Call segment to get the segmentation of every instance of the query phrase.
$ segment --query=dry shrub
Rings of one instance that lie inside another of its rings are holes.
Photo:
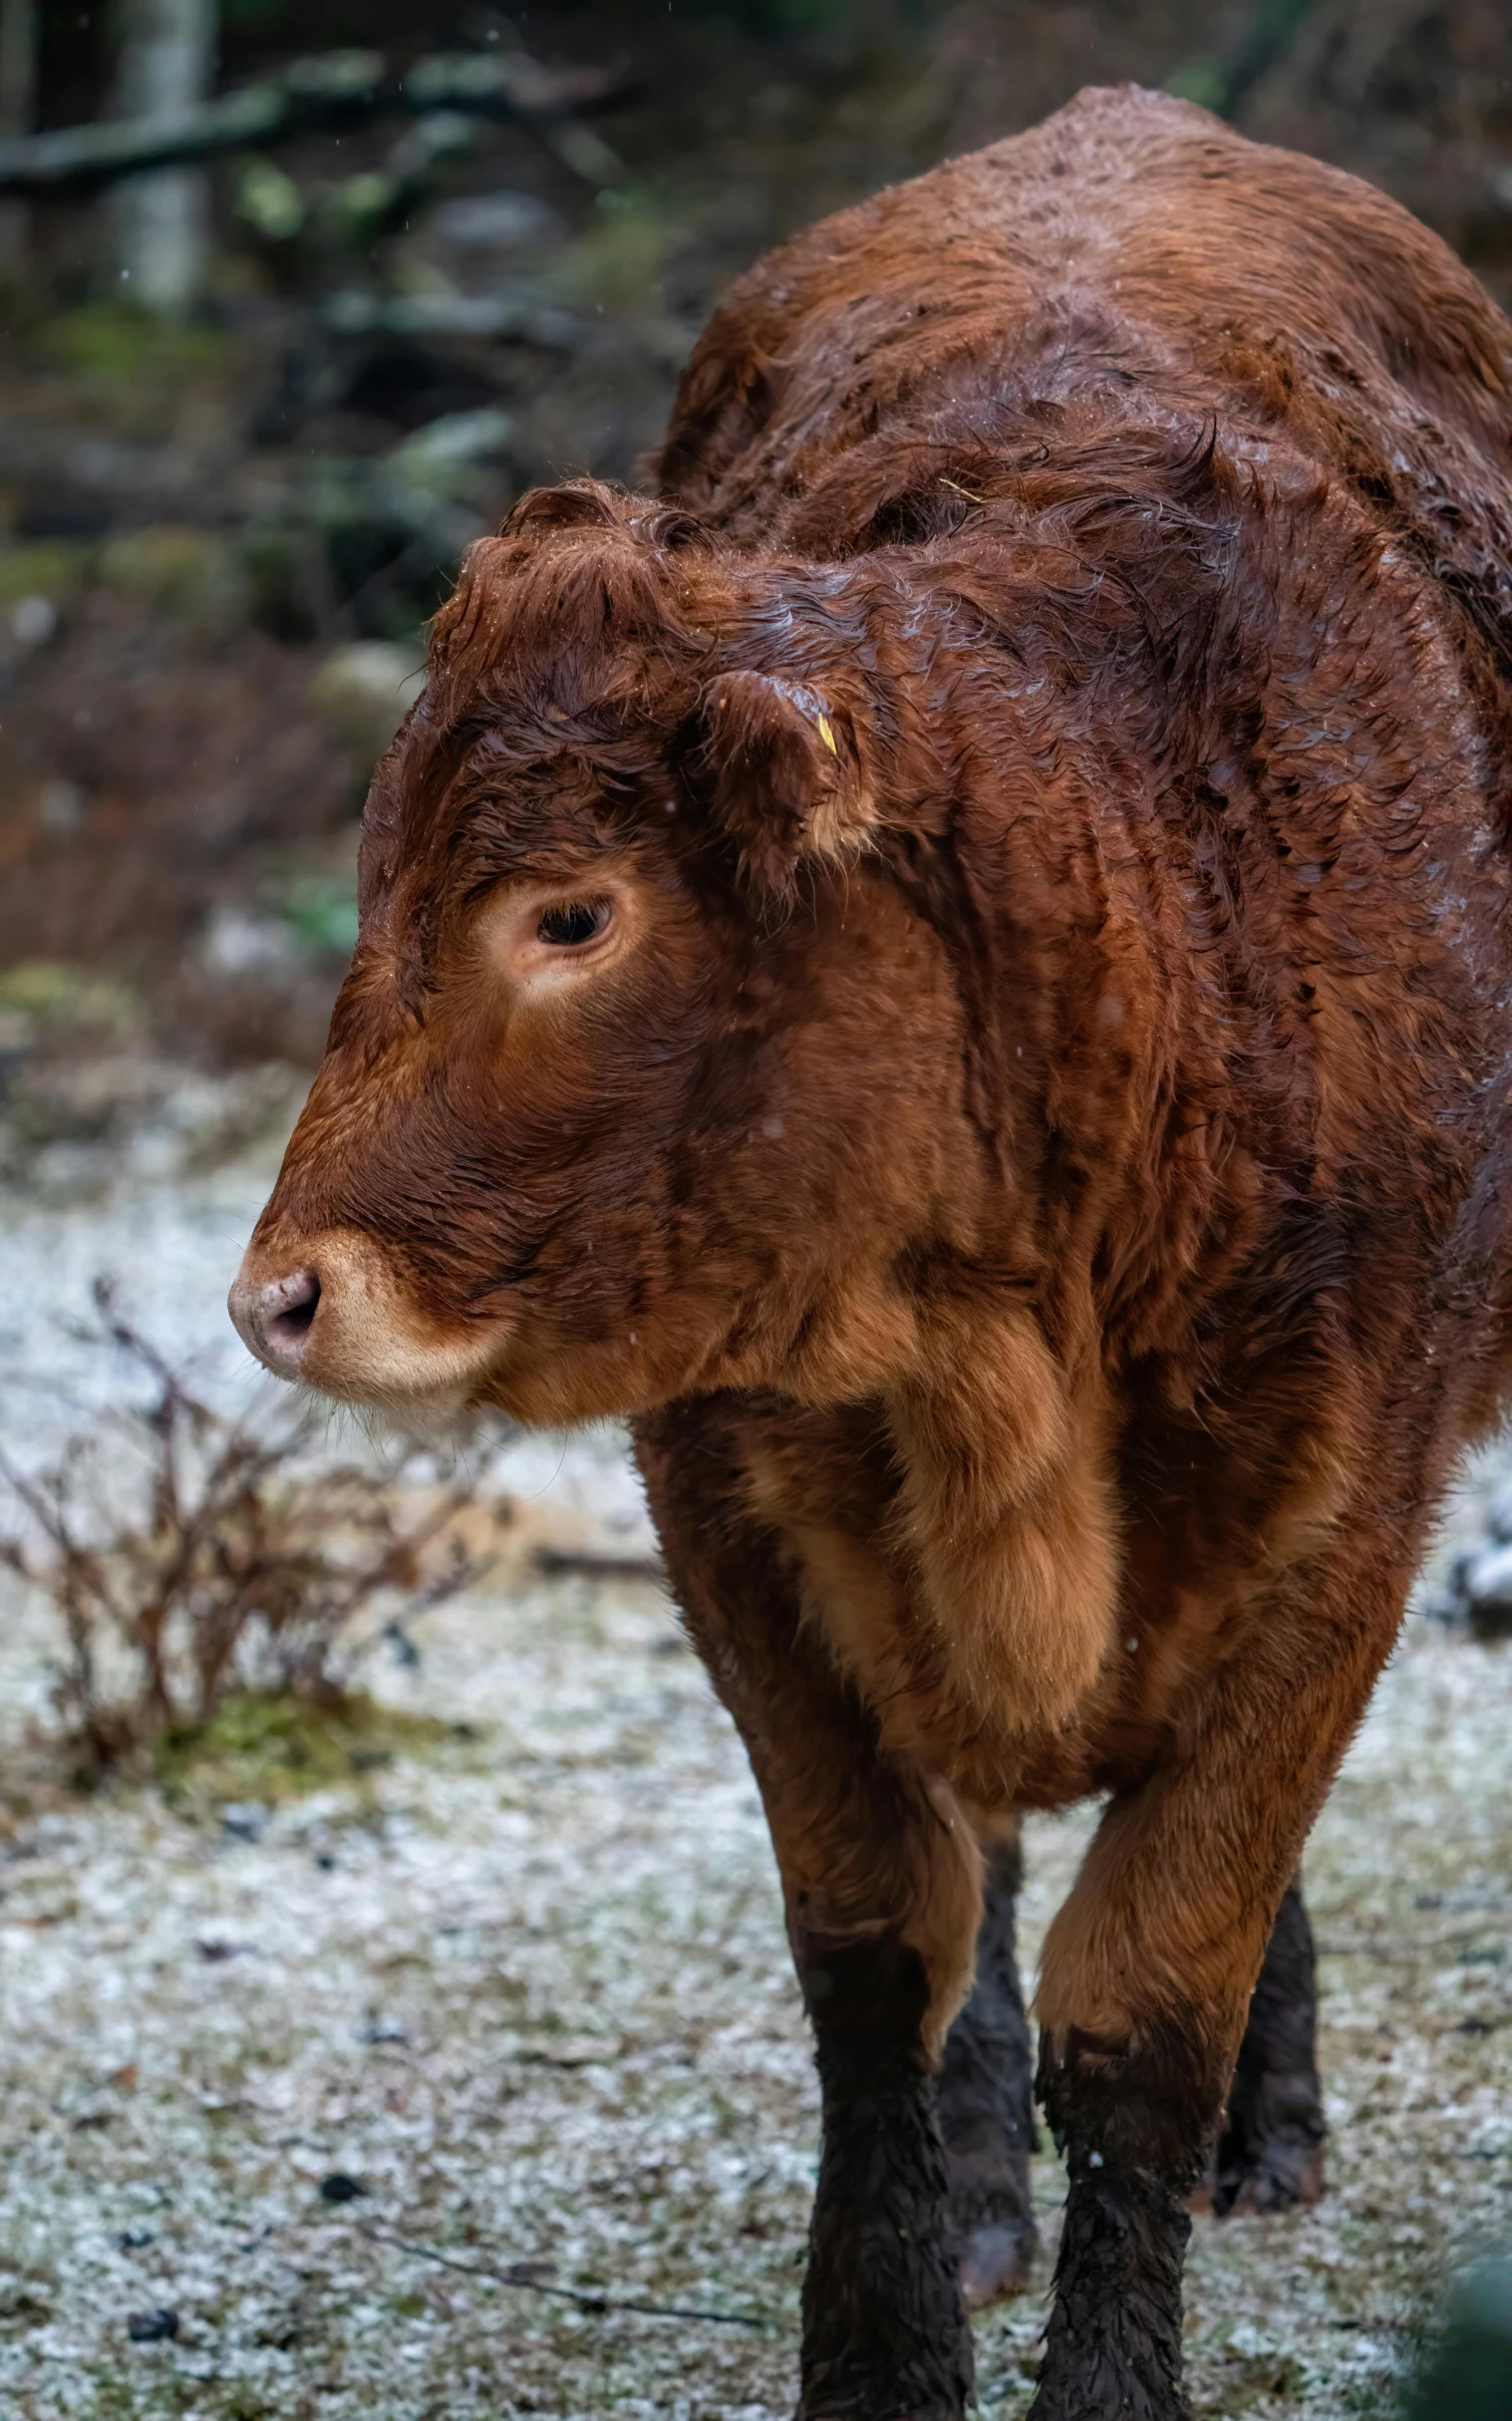
[[[222,1699],[236,1690],[280,1691],[335,1707],[346,1693],[336,1650],[358,1617],[384,1608],[412,1615],[474,1583],[493,1559],[470,1551],[458,1534],[458,1518],[477,1506],[470,1480],[418,1492],[404,1485],[413,1457],[385,1470],[349,1461],[309,1464],[325,1415],[301,1409],[256,1425],[218,1410],[117,1309],[108,1283],[95,1286],[100,1325],[88,1338],[118,1351],[146,1384],[141,1402],[109,1408],[40,1474],[29,1474],[0,1449],[0,1472],[20,1507],[20,1525],[0,1538],[0,1560],[52,1601],[68,1643],[53,1690],[62,1733],[81,1770],[92,1776],[141,1761],[166,1735],[209,1723]]]

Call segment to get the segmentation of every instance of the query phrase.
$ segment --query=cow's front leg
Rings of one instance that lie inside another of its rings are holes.
[[[1219,2119],[1263,1956],[1302,1844],[1394,1633],[1410,1572],[1384,1567],[1323,1570],[1278,1586],[1227,1664],[1192,1706],[1179,1746],[1143,1785],[1111,1800],[1074,1888],[1047,1938],[1041,1976],[1041,2089],[1050,2123],[1068,2160],[1069,2183],[1046,2355],[1032,2421],[1178,2421],[1190,2411],[1181,2384],[1181,2273],[1189,2229],[1188,2202]]]
[[[924,1964],[891,1927],[871,1940],[800,1931],[793,1936],[799,1974],[813,2027],[822,2093],[823,2141],[803,2292],[802,2405],[803,2421],[957,2420],[972,2382],[972,2353],[950,2224],[946,2164],[936,2118],[934,2078],[924,2045],[930,1986]]]
[[[954,1796],[908,1757],[883,1751],[874,1721],[805,1616],[802,1566],[776,1530],[752,1512],[736,1419],[710,1403],[660,1414],[638,1426],[639,1453],[677,1597],[719,1692],[741,1728],[761,1793],[780,1870],[793,1956],[815,2040],[824,2130],[803,2294],[802,2421],[960,2421],[972,2383],[971,2341],[951,2231],[945,2158],[936,2113],[936,2076],[945,2036],[969,1986],[982,1904],[981,1853]]]
[[[969,2304],[979,2306],[1028,2282],[1037,2241],[1031,2201],[1030,2156],[1034,2148],[1034,2051],[1016,1962],[1016,1904],[1023,1876],[1018,1819],[1010,1819],[986,1845],[984,1907],[972,1993],[948,2035],[939,2083],[939,2117],[946,2152],[951,2221],[962,2284]]]

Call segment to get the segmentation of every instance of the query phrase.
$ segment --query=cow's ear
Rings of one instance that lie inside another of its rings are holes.
[[[746,872],[757,883],[780,889],[803,857],[841,857],[866,844],[875,822],[874,802],[858,736],[850,713],[792,678],[739,669],[708,683],[703,700],[700,758],[722,820],[739,847]]]

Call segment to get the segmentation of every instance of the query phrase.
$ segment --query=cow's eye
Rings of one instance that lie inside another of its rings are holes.
[[[576,902],[549,907],[541,916],[537,928],[537,938],[542,943],[561,948],[580,947],[601,935],[609,924],[611,911],[608,901]]]

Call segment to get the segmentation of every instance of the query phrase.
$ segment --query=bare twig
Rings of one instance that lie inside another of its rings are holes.
[[[20,1531],[0,1537],[0,1561],[51,1598],[62,1619],[68,1654],[54,1691],[67,1734],[102,1768],[170,1727],[206,1722],[253,1650],[278,1686],[327,1700],[341,1693],[332,1651],[357,1616],[376,1601],[393,1596],[413,1615],[474,1583],[492,1559],[469,1554],[457,1538],[440,1561],[436,1551],[475,1491],[469,1481],[442,1489],[419,1511],[402,1521],[393,1498],[397,1474],[346,1463],[300,1472],[313,1423],[306,1412],[268,1432],[220,1413],[118,1312],[109,1286],[95,1290],[99,1327],[84,1337],[116,1348],[151,1382],[147,1402],[109,1411],[67,1444],[55,1468],[33,1475],[0,1448],[0,1475],[24,1517]],[[100,1456],[113,1433],[136,1451],[143,1469],[136,1503],[112,1512]],[[107,1639],[124,1651],[135,1688],[125,1700],[105,1695],[101,1651]]]
[[[698,2307],[661,2304],[637,2298],[626,2298],[560,2285],[531,2274],[534,2265],[521,2263],[499,2268],[459,2260],[390,2227],[367,2221],[357,2223],[359,2232],[373,2242],[390,2245],[412,2256],[464,2274],[504,2286],[566,2301],[581,2309],[595,2313],[622,2312],[657,2318],[690,2320],[766,2332],[774,2325],[766,2314],[749,2315]]]

